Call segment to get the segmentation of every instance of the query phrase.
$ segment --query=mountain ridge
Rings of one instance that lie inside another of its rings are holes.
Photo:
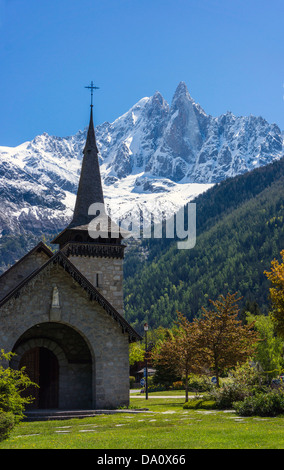
[[[115,221],[120,213],[128,221],[142,210],[147,219],[152,212],[159,217],[170,216],[185,204],[217,183],[235,175],[244,173],[256,167],[263,166],[283,156],[283,135],[277,124],[270,124],[260,116],[237,117],[228,112],[218,117],[209,116],[190,95],[185,82],[179,82],[170,106],[158,91],[153,96],[142,98],[128,111],[111,123],[106,122],[96,126],[96,136],[100,157],[100,165],[105,201]],[[0,221],[0,244],[10,236],[38,237],[57,233],[69,223],[74,207],[87,128],[70,136],[64,137],[50,136],[46,133],[16,147],[0,147],[0,201],[1,206]]]

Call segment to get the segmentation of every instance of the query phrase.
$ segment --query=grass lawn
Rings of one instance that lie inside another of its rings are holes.
[[[100,415],[95,417],[62,421],[24,422],[15,427],[9,439],[0,442],[0,449],[284,449],[284,417],[270,418],[240,418],[234,412],[217,411],[187,410],[183,409],[184,398],[151,398],[147,400],[133,397],[130,405],[139,408],[149,408],[150,412],[142,412],[138,414],[125,413],[109,415]]]

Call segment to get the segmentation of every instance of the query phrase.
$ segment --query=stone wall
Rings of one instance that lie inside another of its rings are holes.
[[[123,260],[120,259],[104,257],[70,256],[69,259],[80,271],[114,307],[122,316],[124,312],[123,297]]]
[[[0,347],[7,351],[22,347],[28,341],[37,340],[41,337],[34,334],[28,335],[28,330],[44,323],[49,323],[55,325],[55,333],[48,339],[57,345],[65,354],[65,358],[60,369],[60,394],[59,401],[62,408],[69,407],[70,403],[76,404],[75,408],[80,408],[80,394],[82,390],[80,383],[82,375],[78,374],[79,369],[86,369],[86,364],[70,360],[66,351],[70,346],[71,336],[65,334],[61,326],[66,325],[78,333],[90,352],[91,362],[89,366],[91,372],[88,379],[91,385],[92,408],[102,409],[115,408],[129,403],[129,377],[128,334],[123,332],[117,322],[95,301],[90,301],[86,293],[61,266],[50,264],[21,290],[19,297],[10,299],[0,309]],[[59,305],[56,311],[56,318],[52,306],[53,288],[57,287],[59,295]],[[115,260],[110,260],[113,265],[113,272],[119,272],[119,264],[115,264]],[[69,393],[67,401],[66,389]]]

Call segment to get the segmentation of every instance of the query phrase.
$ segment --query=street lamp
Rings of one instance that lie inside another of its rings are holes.
[[[146,368],[145,375],[145,379],[146,383],[145,385],[146,397],[146,401],[148,398],[148,369],[147,352],[147,338],[148,324],[146,323],[144,324],[145,340],[145,370]]]

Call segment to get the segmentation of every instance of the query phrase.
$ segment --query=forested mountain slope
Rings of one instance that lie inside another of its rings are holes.
[[[243,297],[242,303],[256,301],[263,312],[267,312],[269,307],[269,283],[263,273],[265,269],[269,270],[271,261],[275,257],[279,257],[280,250],[284,248],[284,159],[237,177],[224,181],[197,198],[197,237],[196,246],[189,250],[178,250],[174,240],[143,240],[141,249],[147,253],[147,258],[143,263],[139,262],[134,249],[128,253],[125,264],[125,310],[127,320],[139,330],[146,320],[152,328],[160,325],[169,326],[175,318],[177,310],[182,311],[188,318],[192,318],[200,313],[202,306],[208,306],[209,299],[215,299],[220,294],[232,293],[238,291]],[[135,262],[136,269],[132,270]]]

